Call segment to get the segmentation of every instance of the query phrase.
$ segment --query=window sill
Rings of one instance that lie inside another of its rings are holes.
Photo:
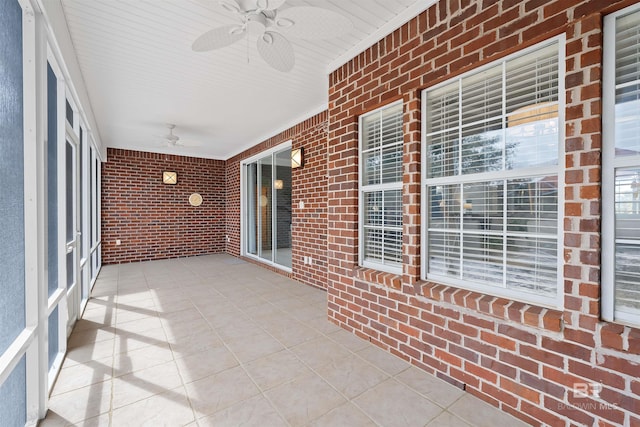
[[[381,285],[398,290],[402,288],[402,276],[396,274],[365,267],[358,267],[353,268],[353,277],[367,282]]]
[[[553,332],[561,332],[563,328],[563,315],[562,311],[542,307],[468,290],[426,281],[421,281],[415,285],[417,294],[429,299],[449,303],[466,308],[504,320],[509,320],[533,327]]]

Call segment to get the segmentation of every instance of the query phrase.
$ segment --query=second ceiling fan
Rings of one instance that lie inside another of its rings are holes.
[[[193,42],[192,49],[197,52],[210,51],[228,46],[245,38],[249,33],[257,35],[257,50],[264,61],[270,66],[278,71],[287,72],[293,68],[295,63],[295,56],[293,48],[287,37],[294,37],[306,39],[323,39],[337,37],[352,29],[352,22],[341,14],[322,8],[309,6],[303,6],[278,9],[284,4],[286,0],[220,0],[220,4],[224,9],[237,15],[240,23],[215,28],[204,33]]]

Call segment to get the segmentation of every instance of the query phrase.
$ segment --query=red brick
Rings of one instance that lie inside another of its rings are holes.
[[[540,403],[540,392],[536,391],[515,382],[507,378],[502,377],[500,380],[500,386],[504,389],[510,392],[531,402],[536,403]]]
[[[601,332],[601,341],[604,347],[612,348],[618,350],[623,350],[624,341],[622,337],[622,333],[624,332],[624,327],[620,325],[612,324],[607,324],[602,327]]]
[[[498,326],[498,332],[511,338],[531,344],[535,344],[537,340],[536,336],[533,334],[525,331],[521,329],[506,325],[503,324]]]
[[[602,16],[632,3],[628,0],[605,3],[594,0],[485,0],[481,1],[443,0],[330,75],[329,120],[332,132],[328,147],[331,154],[327,172],[330,182],[327,239],[331,248],[328,261],[329,288],[349,282],[357,263],[358,115],[382,104],[387,97],[403,98],[405,109],[403,165],[404,274],[393,283],[383,274],[373,274],[371,284],[399,283],[398,292],[410,302],[397,302],[396,307],[379,305],[362,312],[392,331],[382,338],[377,330],[360,327],[376,344],[413,359],[412,363],[460,385],[465,382],[468,391],[534,425],[593,425],[620,421],[618,412],[608,418],[599,413],[567,407],[567,393],[575,383],[598,375],[617,386],[638,367],[630,361],[640,353],[640,337],[629,327],[621,333],[613,327],[600,326],[600,255],[602,108],[600,100],[602,88]],[[559,255],[567,257],[560,282],[564,304],[561,310],[524,305],[520,302],[432,283],[420,284],[420,229],[422,108],[419,91],[446,80],[450,75],[471,69],[556,35],[566,36],[565,89],[565,155],[559,163],[568,167],[559,180],[564,187],[563,250]],[[631,401],[612,395],[628,408],[626,422],[633,422],[640,386],[631,380]],[[378,304],[357,293],[365,290],[348,287],[339,291],[350,293],[353,304]],[[396,326],[378,318],[375,308],[383,309]],[[421,308],[416,314],[401,304]],[[371,290],[371,295],[388,297]],[[603,366],[591,365],[602,360]],[[478,363],[468,362],[478,356]]]
[[[507,338],[503,336],[492,333],[491,332],[481,331],[481,339],[485,342],[495,345],[500,348],[513,351],[516,347],[516,343],[513,339]]]
[[[225,187],[225,165],[223,161],[109,148],[107,154],[107,162],[102,164],[102,263],[107,264],[180,257],[225,252],[225,197],[218,189]],[[162,184],[162,171],[176,171],[178,176],[178,182],[175,186]],[[192,192],[199,192],[205,200],[201,206],[193,207],[186,201]],[[230,234],[231,239],[239,241],[239,234]],[[144,197],[152,198],[154,203],[144,203]],[[116,245],[116,240],[121,240],[122,245]],[[171,211],[173,215],[167,216],[166,211]],[[179,217],[180,221],[175,222],[175,217]]]

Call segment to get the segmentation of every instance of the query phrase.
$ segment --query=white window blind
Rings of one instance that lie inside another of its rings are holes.
[[[605,94],[605,134],[603,176],[604,213],[603,248],[603,297],[605,317],[615,320],[621,320],[640,325],[640,235],[640,11],[636,6],[605,18],[605,68],[604,72]],[[616,255],[607,257],[611,252]]]
[[[423,188],[425,231],[422,247],[426,249],[423,265],[425,279],[462,286],[557,306],[559,282],[558,277],[559,146],[560,124],[559,120],[561,84],[559,40],[544,44],[423,92],[424,136]]]
[[[403,112],[401,103],[395,103],[360,117],[360,255],[361,265],[397,273],[401,272],[402,252],[402,151],[403,135],[402,128]]]

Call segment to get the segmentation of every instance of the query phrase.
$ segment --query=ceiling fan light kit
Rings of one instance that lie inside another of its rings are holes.
[[[192,51],[202,52],[224,48],[241,40],[249,34],[257,35],[257,50],[262,59],[271,67],[282,72],[287,72],[292,70],[295,64],[295,55],[293,47],[287,37],[296,37],[306,39],[322,39],[338,37],[349,31],[352,27],[351,21],[336,12],[321,8],[309,6],[303,6],[281,9],[277,9],[285,3],[285,0],[222,0],[219,5],[227,11],[237,15],[242,24],[221,26],[206,32],[196,39],[192,45]],[[282,34],[277,30],[283,30]]]
[[[165,137],[169,146],[173,146],[177,145],[177,144],[180,139],[177,135],[174,135],[173,130],[174,128],[175,130],[175,124],[167,124],[167,128],[169,129],[169,133]]]

